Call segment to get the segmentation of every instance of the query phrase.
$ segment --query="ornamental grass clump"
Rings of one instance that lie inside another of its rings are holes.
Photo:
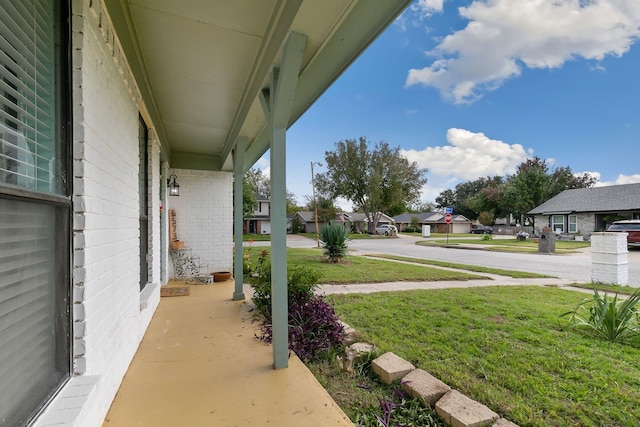
[[[601,295],[595,287],[592,297],[586,298],[571,311],[561,315],[561,317],[569,316],[568,328],[576,328],[589,335],[599,337],[609,341],[636,345],[640,344],[640,289],[637,290],[626,299],[619,299],[617,292],[611,299],[606,292]]]
[[[330,263],[338,263],[347,256],[347,247],[346,243],[348,234],[345,228],[336,224],[330,224],[322,227],[319,234],[321,241],[323,242],[324,254],[328,259]]]

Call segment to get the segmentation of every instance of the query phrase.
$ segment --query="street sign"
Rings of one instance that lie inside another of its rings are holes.
[[[446,223],[450,223],[452,220],[452,215],[450,213],[446,213],[445,216],[445,221]]]
[[[445,207],[445,214],[452,214],[453,212],[453,208],[451,207]]]

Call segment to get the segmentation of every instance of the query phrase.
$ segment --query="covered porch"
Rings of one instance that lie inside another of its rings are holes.
[[[301,361],[293,353],[289,359],[289,369],[273,370],[271,366],[271,348],[255,339],[259,324],[253,320],[249,302],[230,300],[234,285],[232,281],[203,285],[190,285],[190,296],[163,297],[145,336],[128,370],[104,423],[105,427],[141,425],[158,426],[202,426],[206,425],[227,426],[267,425],[280,426],[349,426],[353,425]],[[173,282],[169,286],[181,284]]]
[[[271,204],[273,327],[273,367],[277,369],[288,367],[286,263],[286,132],[295,122],[386,27],[391,24],[411,0],[368,1],[348,0],[317,1],[313,0],[287,0],[180,2],[169,0],[105,0],[107,11],[142,96],[144,111],[162,147],[162,155],[170,175],[176,170],[218,172],[232,174],[233,185],[226,188],[227,193],[242,194],[242,177],[268,150],[270,159]],[[193,232],[192,245],[214,255],[209,264],[231,262],[231,248],[235,245],[233,269],[236,283],[229,296],[236,300],[245,299],[242,287],[242,197],[236,197],[231,207],[220,202],[218,218],[233,218],[233,240],[219,239],[214,243],[207,240],[205,233]],[[206,211],[207,193],[196,193],[187,205],[182,199],[178,216],[192,218]],[[211,228],[225,228],[229,221],[219,225],[212,219]],[[169,196],[167,203],[170,209],[174,200]],[[198,184],[206,188],[206,178]]]

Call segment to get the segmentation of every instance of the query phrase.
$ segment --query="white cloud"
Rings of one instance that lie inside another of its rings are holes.
[[[269,157],[265,154],[253,165],[253,168],[261,170],[263,176],[267,178],[270,178],[270,161]]]
[[[429,18],[435,13],[442,13],[444,6],[444,0],[419,0],[407,8],[408,9],[397,17],[394,24],[399,27],[400,31],[406,32],[409,26],[414,27],[419,27],[423,25],[422,21],[423,21]],[[428,27],[424,28],[429,31]]]
[[[526,149],[520,144],[508,144],[500,140],[491,139],[483,133],[476,133],[463,129],[452,128],[447,131],[446,138],[450,145],[427,147],[422,150],[401,150],[401,154],[412,162],[416,162],[420,167],[430,169],[427,176],[428,181],[422,190],[422,200],[433,201],[443,190],[452,189],[460,182],[487,176],[503,176],[515,173],[520,164],[533,156],[533,149]]]
[[[628,175],[624,175],[620,174],[614,181],[600,181],[594,186],[601,186],[618,185],[625,184],[640,183],[640,174]],[[590,173],[600,179],[600,173],[588,172]]]
[[[438,13],[443,12],[444,0],[418,0],[418,2],[409,7],[411,10],[418,13],[419,16],[423,18],[426,17],[430,17],[434,13]]]
[[[519,76],[523,67],[534,68],[559,68],[566,62],[579,57],[589,60],[600,61],[607,56],[620,56],[626,53],[640,34],[640,1],[636,0],[476,0],[470,6],[458,8],[461,16],[469,20],[468,26],[445,37],[437,47],[426,53],[435,58],[429,67],[410,70],[406,81],[407,87],[418,84],[437,88],[446,99],[458,104],[472,103],[482,97],[486,92],[494,90],[501,86],[505,80]],[[432,2],[424,1],[425,5],[431,4],[435,12],[442,1]],[[594,68],[602,69],[598,63]]]
[[[428,177],[436,176],[440,178],[471,180],[484,176],[505,175],[514,173],[519,165],[534,154],[532,149],[527,150],[520,144],[511,145],[499,140],[491,139],[482,133],[476,133],[462,129],[452,128],[447,131],[446,138],[449,144],[445,146],[426,147],[422,150],[401,150],[402,155],[406,156],[411,162],[415,161],[420,167],[429,169]]]

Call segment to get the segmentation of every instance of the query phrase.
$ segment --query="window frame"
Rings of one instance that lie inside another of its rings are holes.
[[[577,215],[573,214],[568,216],[567,222],[568,226],[568,232],[574,234],[578,233],[579,232],[578,228],[578,224]]]
[[[550,220],[550,224],[553,232],[556,233],[564,233],[565,231],[565,216],[563,215],[551,215]],[[557,225],[561,225],[561,230],[557,232]],[[560,218],[562,222],[556,222],[556,218]]]
[[[54,60],[55,97],[54,102],[56,114],[54,121],[55,137],[55,158],[58,163],[55,171],[61,175],[58,193],[40,191],[0,182],[0,198],[7,201],[23,202],[54,207],[55,258],[53,292],[56,296],[53,303],[53,307],[60,321],[55,323],[54,328],[56,332],[56,347],[53,355],[55,367],[59,367],[58,378],[51,382],[49,390],[44,390],[42,400],[27,409],[28,415],[18,415],[27,417],[26,424],[31,423],[70,379],[73,372],[73,350],[72,282],[73,260],[72,234],[73,214],[72,196],[73,192],[72,167],[72,51],[71,47],[72,33],[72,9],[71,0],[52,0],[55,35],[53,50]]]

